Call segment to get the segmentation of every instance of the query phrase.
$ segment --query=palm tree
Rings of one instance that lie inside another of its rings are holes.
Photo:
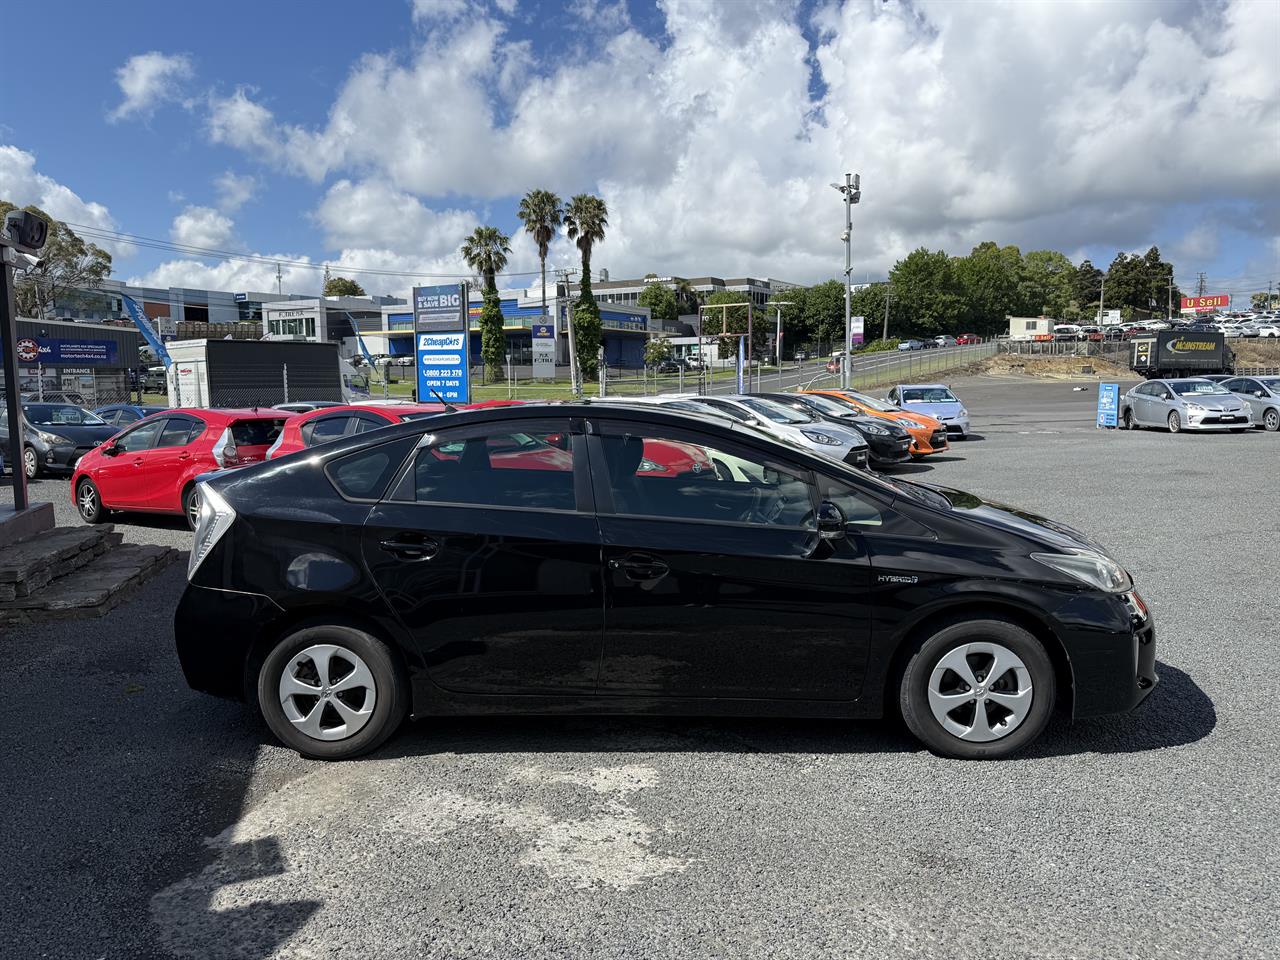
[[[575,241],[582,258],[582,296],[583,302],[590,294],[590,261],[593,245],[605,239],[605,229],[608,225],[606,205],[603,199],[587,194],[573,196],[564,211],[563,218],[569,240]]]
[[[532,235],[537,246],[540,261],[542,290],[542,316],[547,315],[545,280],[545,264],[550,242],[561,223],[564,213],[561,199],[554,193],[547,190],[535,189],[528,192],[521,200],[517,214],[523,223],[527,232]]]
[[[601,335],[601,325],[599,308],[591,292],[591,254],[594,244],[603,241],[608,224],[606,206],[603,199],[587,194],[573,196],[565,208],[563,220],[570,240],[574,240],[581,254],[582,274],[579,299],[574,314],[574,324],[579,364],[585,377],[592,377],[596,374]]]
[[[496,286],[496,275],[505,268],[510,250],[509,238],[493,226],[480,226],[465,240],[461,248],[462,256],[469,266],[482,276],[484,303],[480,318],[482,356],[489,378],[495,381],[503,379],[502,364],[506,347],[502,313]]]
[[[680,311],[687,313],[696,311],[698,304],[698,295],[687,278],[678,278],[675,283],[675,289],[677,301],[680,306]]]
[[[476,228],[470,236],[464,240],[460,253],[469,266],[483,277],[485,292],[496,291],[496,274],[501,272],[507,264],[507,259],[510,253],[510,238],[494,227],[482,226]]]

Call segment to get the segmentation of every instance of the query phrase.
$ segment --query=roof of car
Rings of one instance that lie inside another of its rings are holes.
[[[232,421],[258,419],[285,419],[289,416],[288,412],[269,407],[239,409],[235,408],[185,408],[180,407],[162,410],[166,414],[184,414],[194,416],[209,422],[220,422],[224,423]]]
[[[905,383],[896,385],[898,389],[950,389],[947,385],[940,383]]]

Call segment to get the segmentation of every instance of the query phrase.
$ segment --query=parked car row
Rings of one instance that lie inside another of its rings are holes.
[[[1239,377],[1232,374],[1217,374],[1205,377],[1154,379],[1137,385],[1122,396],[1118,412],[1121,424],[1127,429],[1158,427],[1177,433],[1185,430],[1245,432],[1255,426],[1270,432],[1280,431],[1280,376]]]

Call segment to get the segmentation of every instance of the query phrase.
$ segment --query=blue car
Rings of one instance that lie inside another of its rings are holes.
[[[949,437],[969,438],[971,427],[968,412],[961,401],[944,384],[902,384],[892,388],[886,399],[891,403],[905,410],[926,415],[942,422],[947,429]]]
[[[152,414],[164,411],[168,407],[151,405],[115,404],[97,408],[93,412],[109,424],[115,426],[125,426],[138,421]]]

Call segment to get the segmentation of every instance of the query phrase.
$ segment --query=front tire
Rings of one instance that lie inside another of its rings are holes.
[[[1180,433],[1182,426],[1180,416],[1177,411],[1171,411],[1168,416],[1167,421],[1169,431],[1173,434]]]
[[[28,481],[32,481],[38,478],[40,472],[38,456],[34,448],[28,446],[23,448],[23,468],[25,476]]]
[[[997,759],[1011,755],[1037,739],[1048,722],[1054,707],[1056,682],[1052,663],[1042,644],[1027,631],[1005,620],[968,620],[943,627],[925,641],[907,663],[900,687],[900,711],[909,730],[933,752],[960,759]]]
[[[312,759],[338,760],[352,758],[376,749],[397,729],[407,713],[409,701],[408,681],[389,648],[373,636],[355,628],[335,625],[302,628],[279,642],[263,662],[257,680],[257,698],[262,715],[274,734],[287,746]]]
[[[1125,429],[1131,431],[1137,429],[1137,425],[1131,408],[1126,408],[1123,413],[1122,420]]]
[[[1280,431],[1280,410],[1273,408],[1267,410],[1264,414],[1262,424],[1265,431],[1272,432]]]
[[[90,524],[97,524],[106,520],[107,510],[102,504],[100,492],[94,483],[87,478],[83,478],[76,487],[76,503],[78,512],[84,522]]]

